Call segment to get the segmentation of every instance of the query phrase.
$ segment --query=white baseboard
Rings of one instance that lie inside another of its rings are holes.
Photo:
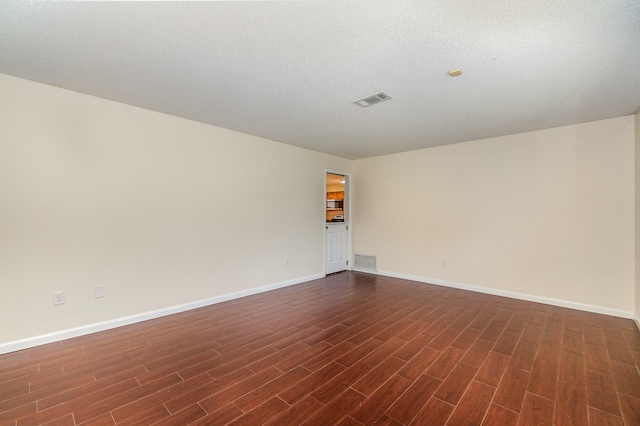
[[[215,297],[196,301],[115,319],[64,330],[11,342],[0,344],[0,355],[45,344],[107,330],[169,315],[182,312],[264,292],[323,278],[325,274],[317,274],[259,287],[245,290]]]
[[[629,319],[634,319],[634,314],[633,312],[614,309],[598,306],[563,300],[531,295],[522,293],[501,290],[460,283],[403,274],[385,271],[358,270],[361,272],[372,273],[378,275],[404,279],[431,284],[499,296],[512,298],[540,303],[584,311],[612,316]],[[640,329],[640,322],[637,315],[635,315],[636,322]]]
[[[640,317],[638,313],[635,313],[634,318],[636,325],[640,331]]]

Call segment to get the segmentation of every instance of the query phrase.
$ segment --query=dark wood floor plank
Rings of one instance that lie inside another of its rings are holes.
[[[589,407],[589,418],[590,424],[594,425],[603,426],[624,426],[624,421],[621,417],[615,416],[612,414],[598,410],[592,407]]]
[[[375,424],[377,420],[384,415],[386,408],[390,406],[402,395],[412,382],[399,376],[394,376],[386,382],[361,404],[362,405],[351,413],[351,417],[365,425]]]
[[[313,393],[325,385],[331,380],[336,380],[346,369],[345,367],[335,362],[333,362],[328,364],[317,372],[315,372],[287,389],[280,392],[279,395],[284,401],[292,405],[306,396]]]
[[[285,372],[292,370],[299,366],[306,361],[311,359],[333,347],[325,342],[321,341],[308,347],[308,348],[291,355],[274,364],[275,367]]]
[[[374,351],[381,347],[384,343],[384,341],[377,339],[370,339],[337,359],[336,362],[348,367],[353,365],[360,360]]]
[[[37,379],[29,383],[31,396],[40,399],[40,395],[49,395],[86,385],[90,385],[96,381],[94,376],[89,373],[79,375],[63,373],[62,374],[50,376],[44,379]],[[123,370],[130,370],[128,364]],[[0,408],[2,405],[0,402]]]
[[[519,333],[514,332],[507,330],[502,333],[502,334],[498,340],[493,347],[493,351],[505,354],[511,356],[513,353],[518,343],[519,339]]]
[[[524,370],[509,367],[506,371],[495,395],[493,402],[514,412],[519,413],[521,410],[530,376],[530,373]]]
[[[191,424],[196,426],[210,426],[223,425],[228,423],[238,418],[244,414],[241,410],[232,403],[230,403],[198,419]]]
[[[553,425],[554,405],[553,401],[544,398],[528,392],[525,397],[521,413],[520,414],[518,425],[521,426],[527,426],[534,425],[538,426],[549,425],[549,426]]]
[[[449,426],[466,426],[481,425],[494,395],[496,388],[474,380],[469,386],[468,390],[453,412],[447,423]]]
[[[547,317],[547,320],[544,326],[543,338],[557,342],[561,343],[562,339],[563,331],[563,322],[561,318],[555,316]]]
[[[429,343],[430,339],[422,334],[418,334],[405,345],[393,355],[405,361],[408,361],[425,347]]]
[[[352,388],[366,396],[370,395],[374,392],[384,383],[401,369],[405,364],[407,363],[393,356],[388,358],[358,381],[352,385]]]
[[[272,398],[243,415],[229,424],[229,426],[238,426],[247,425],[245,426],[259,425],[263,424],[288,409],[289,405],[277,397],[272,397]]]
[[[591,344],[599,346],[606,346],[606,343],[605,339],[604,334],[601,327],[585,324],[583,326],[583,332],[582,332],[585,343]]]
[[[590,370],[597,371],[602,373],[607,374],[611,373],[611,362],[607,348],[595,345],[589,344],[584,344],[584,353],[585,367]]]
[[[138,413],[136,415],[123,422],[118,422],[118,426],[150,425],[170,416],[171,414],[164,406],[160,405]]]
[[[616,339],[605,337],[607,348],[608,353],[611,360],[634,365],[635,363],[629,342],[625,339]]]
[[[413,321],[411,325],[407,328],[398,333],[395,337],[399,338],[407,342],[411,341],[423,332],[428,328],[430,324],[426,322],[419,319],[415,320],[412,319]]]
[[[291,328],[286,328],[280,331],[259,339],[256,339],[246,344],[246,347],[250,349],[255,351],[262,348],[272,345],[272,344],[281,340],[286,337],[287,337],[300,330],[296,327],[289,327]],[[305,341],[306,344],[310,342]]]
[[[555,425],[560,426],[568,426],[588,424],[588,415],[587,406],[586,387],[577,385],[570,383],[561,381],[558,384],[554,421]]]
[[[456,407],[432,396],[416,416],[411,423],[411,425],[416,425],[443,426],[447,424],[447,421]]]
[[[458,337],[461,333],[461,331],[452,327],[448,327],[430,342],[428,346],[439,351],[443,350],[450,346]]]
[[[511,425],[516,424],[640,424],[640,331],[632,320],[358,272],[345,272],[305,283],[147,321],[0,356],[0,425],[35,425],[192,424],[201,425],[238,424],[335,424],[343,426],[385,425],[390,426],[457,424]]]
[[[555,399],[555,394],[557,386],[557,382],[559,361],[557,356],[541,356],[535,360],[529,383],[528,391],[551,400]],[[542,352],[548,354],[557,354],[557,352]]]
[[[328,381],[317,389],[311,395],[324,404],[327,404],[350,387],[354,383],[358,381],[372,370],[368,364],[359,362],[355,364]]]
[[[329,404],[321,408],[304,422],[301,425],[325,425],[336,424],[340,419],[344,417],[350,412],[356,409],[365,398],[365,396],[352,389],[348,389],[343,394],[336,398]]]
[[[582,333],[576,333],[568,331],[565,329],[563,333],[562,344],[562,350],[576,353],[577,354],[584,354],[584,341]]]
[[[491,351],[483,364],[479,370],[476,380],[489,385],[493,387],[497,387],[507,366],[510,361],[510,357],[498,352]]]
[[[496,342],[501,335],[505,328],[507,323],[495,320],[492,320],[489,324],[484,330],[479,337],[480,339],[489,341]]]
[[[177,370],[182,378],[187,378],[199,375],[215,368],[227,362],[231,362],[239,357],[241,357],[253,353],[250,349],[243,347],[216,357],[209,357],[201,362],[194,364],[186,364],[180,363],[180,368]]]
[[[283,349],[266,356],[246,365],[246,367],[257,373],[263,370],[274,366],[278,362],[295,355],[310,348],[311,346],[301,341],[290,345]]]
[[[376,349],[366,356],[359,361],[368,365],[372,368],[374,368],[388,358],[398,350],[404,346],[406,342],[400,339],[392,338],[383,343],[380,347]]]
[[[67,406],[63,404],[43,411],[37,412],[34,414],[23,417],[17,417],[17,424],[23,426],[23,425],[30,426],[38,426],[49,421],[64,417],[73,413]]]
[[[480,339],[477,339],[473,344],[467,351],[464,356],[460,361],[464,363],[475,367],[480,368],[484,362],[494,344],[492,342]],[[465,349],[457,347],[459,349]]]
[[[198,403],[205,409],[207,413],[211,413],[257,388],[258,388],[282,375],[282,372],[273,367],[269,367],[250,377],[222,390],[214,395]]]
[[[526,318],[525,318],[519,313],[513,316],[506,326],[505,331],[515,334],[519,337],[523,331],[526,326],[527,322]]]
[[[481,313],[477,315],[473,321],[469,324],[469,328],[480,330],[484,330],[487,327],[494,317],[495,316],[488,313],[482,312]]]
[[[49,397],[43,398],[38,400],[38,405],[39,411],[45,410],[56,405],[71,401],[78,398],[86,398],[90,395],[90,399],[97,400],[110,396],[125,389],[130,389],[138,387],[138,383],[134,379],[138,373],[145,371],[141,366],[130,370],[125,370],[108,378],[97,381],[91,382],[85,385],[69,389],[55,394]]]
[[[560,356],[558,372],[558,380],[562,382],[566,382],[581,386],[586,386],[585,363],[585,359],[584,357],[571,352],[561,351]]]
[[[203,410],[201,406],[195,404],[179,412],[174,414],[170,417],[164,419],[158,422],[154,423],[155,426],[167,426],[184,425],[191,424],[198,419],[204,417],[207,413]]]
[[[533,366],[534,361],[537,353],[538,346],[533,344],[520,341],[516,346],[510,361],[509,365],[515,368],[519,368],[527,371],[531,371]]]
[[[640,398],[636,398],[626,395],[620,394],[619,398],[624,421],[627,426],[640,426]]]
[[[214,381],[208,374],[202,374],[170,386],[160,389],[156,392],[111,411],[111,413],[116,422],[121,422],[140,413],[162,405],[166,402],[191,390],[191,389],[200,387]]]
[[[27,377],[32,376],[36,374],[40,371],[39,365],[35,364],[30,364],[22,367],[11,370],[8,370],[0,374],[0,384],[6,386],[6,381],[14,381],[15,379],[27,376]]]
[[[270,426],[281,425],[296,425],[300,424],[314,413],[324,406],[323,404],[311,396],[307,396],[297,402],[287,410],[280,415],[276,417],[271,421],[266,424]]]
[[[302,367],[298,367],[290,371],[258,388],[257,388],[234,401],[235,405],[245,412],[252,410],[259,405],[273,398],[284,389],[285,390],[289,388],[303,379],[312,373]]]
[[[443,351],[437,359],[427,368],[426,373],[443,381],[451,372],[465,353],[463,350],[453,347],[449,347],[444,351]]]
[[[623,330],[623,334],[628,343],[631,350],[636,352],[640,352],[640,335],[632,328],[628,329]]]
[[[434,396],[452,405],[457,405],[464,394],[471,381],[478,371],[477,368],[460,363],[451,372],[434,394]]]
[[[441,385],[442,381],[429,375],[424,374],[418,378],[396,402],[392,405],[387,414],[394,419],[404,424],[409,424],[422,408],[437,389]]]
[[[383,340],[388,340],[394,338],[400,338],[406,342],[411,339],[403,339],[402,337],[406,332],[409,336],[413,333],[408,332],[417,321],[407,316],[394,324],[388,327],[374,336],[375,338]],[[384,326],[384,323],[381,322],[381,325]]]
[[[397,374],[410,380],[416,380],[439,356],[441,352],[435,349],[429,347],[425,347],[408,362]]]
[[[467,328],[461,333],[451,345],[452,346],[466,351],[468,349],[472,346],[472,344],[478,340],[478,336],[482,333],[480,330],[473,329],[471,328]]]
[[[520,337],[520,340],[523,342],[530,343],[534,345],[537,345],[542,337],[542,333],[544,332],[544,327],[532,323],[528,323],[524,328]]]
[[[612,361],[612,370],[615,384],[618,392],[627,395],[632,396],[636,398],[640,398],[640,375],[638,372],[638,368],[634,365],[616,361]]]
[[[482,424],[484,426],[492,426],[496,425],[503,426],[513,426],[517,425],[519,414],[505,408],[495,404],[491,404],[488,410],[484,420]]]
[[[122,393],[117,393],[110,397],[93,402],[91,398],[87,398],[87,402],[91,401],[92,403],[86,405],[82,404],[82,406],[74,410],[74,415],[76,422],[81,423],[113,410],[158,391],[158,389],[169,387],[182,381],[182,380],[176,373],[148,384],[135,387]]]
[[[588,405],[598,410],[607,412],[620,417],[621,415],[615,384],[613,377],[610,375],[591,370],[587,370],[587,397]]]
[[[12,409],[9,409],[4,411],[0,411],[0,422],[7,425],[11,424],[15,424],[16,420],[28,418],[37,415],[37,406],[36,402],[32,402],[17,407]],[[50,419],[56,417],[48,417],[46,414],[42,419]],[[65,413],[69,410],[65,409]],[[31,424],[37,424],[36,422]]]
[[[350,416],[346,416],[348,417],[343,418],[337,426],[362,426],[362,424],[351,417]]]
[[[344,341],[339,344],[321,353],[302,364],[303,366],[311,371],[317,371],[354,349],[357,345],[348,341]]]
[[[171,413],[175,413],[188,407],[194,402],[198,402],[208,398],[236,384],[253,376],[254,374],[250,369],[242,368],[222,377],[216,379],[201,386],[192,388],[180,395],[176,395],[171,399],[166,401],[164,405]]]
[[[116,425],[112,417],[108,412],[102,415],[90,420],[90,421],[83,423],[75,423],[74,419],[72,425],[87,426],[111,426]],[[73,419],[73,415],[69,415],[70,418]],[[52,423],[45,423],[46,426]]]

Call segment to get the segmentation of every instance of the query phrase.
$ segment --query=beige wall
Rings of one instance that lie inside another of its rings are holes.
[[[634,220],[640,222],[640,204],[634,217],[634,119],[636,146],[640,146],[640,115],[355,161],[337,158],[251,136],[0,74],[0,321],[0,344],[212,298],[323,274],[324,170],[329,169],[353,173],[354,253],[377,255],[380,271],[632,312],[640,311],[640,249],[640,237],[635,235]],[[636,149],[636,201],[640,203],[640,148]],[[65,290],[66,304],[53,307],[52,292]],[[94,299],[94,286],[105,285],[106,298]]]
[[[0,316],[0,344],[49,333],[323,273],[324,168],[349,172],[350,161],[231,131],[0,74]],[[66,304],[54,308],[51,294],[62,289],[66,294]],[[94,299],[94,286],[105,285],[106,298]]]
[[[634,116],[618,118],[355,161],[353,166],[354,216],[353,253],[377,256],[378,271],[523,295],[587,305],[630,314],[634,311],[634,142]],[[441,266],[444,259],[449,263],[447,267]]]
[[[635,275],[635,321],[640,329],[640,110],[638,110],[635,115],[635,203],[635,215],[636,226],[635,233]]]

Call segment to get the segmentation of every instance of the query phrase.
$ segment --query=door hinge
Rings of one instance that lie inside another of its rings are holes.
[[[349,226],[347,224],[346,228],[347,232],[349,230]]]
[[[347,265],[349,265],[349,261],[347,259],[346,264]]]

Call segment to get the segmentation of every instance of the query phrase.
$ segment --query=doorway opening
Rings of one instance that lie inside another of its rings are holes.
[[[324,210],[325,212],[325,273],[326,275],[346,270],[349,268],[349,211],[350,207],[349,200],[349,175],[338,172],[327,171],[325,174],[325,193],[326,193]]]

